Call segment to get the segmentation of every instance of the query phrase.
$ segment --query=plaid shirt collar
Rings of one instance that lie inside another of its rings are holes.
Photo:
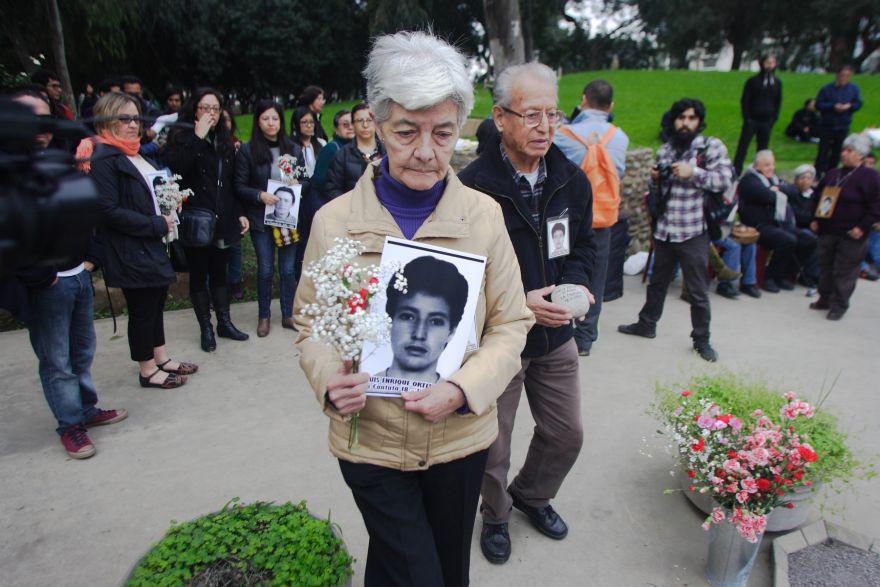
[[[515,182],[520,185],[522,181],[526,181],[525,174],[517,170],[510,160],[502,144],[499,144],[502,159]],[[538,176],[534,186],[536,190],[538,186],[542,186],[547,177],[546,168],[545,157],[542,156],[539,161],[538,172]]]

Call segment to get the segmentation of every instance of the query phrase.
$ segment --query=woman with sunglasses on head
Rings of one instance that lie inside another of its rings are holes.
[[[290,155],[295,157],[299,166],[305,166],[302,155],[302,149],[288,137],[284,129],[284,111],[275,101],[266,99],[257,102],[254,109],[252,137],[250,141],[242,145],[236,156],[234,185],[238,196],[243,202],[250,225],[250,233],[256,254],[258,278],[257,285],[259,310],[257,332],[258,337],[266,337],[270,331],[270,309],[276,250],[278,271],[280,275],[280,299],[283,328],[294,329],[292,314],[293,301],[296,285],[294,270],[298,244],[276,245],[272,227],[264,225],[265,210],[267,205],[274,205],[279,201],[278,197],[266,191],[268,180],[282,181],[281,173],[276,163],[281,155]]]
[[[91,175],[98,190],[99,238],[105,249],[104,275],[108,286],[122,288],[128,308],[128,338],[132,360],[139,362],[140,385],[144,387],[173,388],[183,385],[188,375],[197,372],[197,365],[172,360],[165,345],[163,311],[169,285],[177,281],[162,239],[172,231],[174,224],[171,216],[163,216],[147,182],[147,174],[157,171],[153,163],[139,154],[141,126],[139,101],[127,94],[110,92],[99,99],[94,110],[98,149],[90,163],[83,162],[80,167]],[[77,152],[77,159],[88,160],[94,145],[93,141],[83,141]]]
[[[321,116],[326,102],[323,89],[317,86],[311,85],[305,88],[298,98],[297,103],[297,107],[307,107],[314,117],[315,123],[315,136],[322,140],[326,145],[327,137],[321,123]],[[292,129],[291,135],[295,134]]]
[[[327,175],[324,193],[327,201],[331,200],[351,190],[363,174],[369,163],[380,160],[385,154],[385,147],[377,137],[373,114],[368,105],[362,102],[352,109],[351,115],[355,136],[353,140],[339,150],[330,165]]]
[[[182,225],[192,222],[195,226],[198,217],[204,218],[207,211],[214,215],[213,231],[208,221],[201,220],[206,229],[203,233],[204,242],[184,242],[190,274],[190,296],[201,331],[201,348],[207,352],[216,350],[216,343],[211,321],[210,307],[212,302],[217,319],[217,336],[238,341],[248,340],[248,335],[236,328],[231,321],[229,290],[227,284],[227,267],[232,247],[250,227],[233,186],[234,160],[235,156],[233,138],[227,125],[222,123],[222,95],[212,88],[199,88],[181,111],[180,122],[184,124],[174,129],[169,137],[165,158],[172,172],[181,176],[181,189],[193,189],[193,194],[183,205]]]

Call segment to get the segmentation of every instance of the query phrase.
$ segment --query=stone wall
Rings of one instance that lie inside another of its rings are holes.
[[[626,164],[626,171],[621,183],[621,204],[620,213],[628,217],[631,241],[627,251],[628,255],[649,249],[650,222],[644,206],[644,195],[648,188],[650,180],[650,170],[653,164],[653,151],[648,148],[632,150],[627,153]]]

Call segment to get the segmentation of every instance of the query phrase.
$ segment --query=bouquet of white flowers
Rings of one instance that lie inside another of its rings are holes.
[[[171,177],[159,178],[159,182],[155,189],[156,199],[162,215],[170,215],[176,220],[178,211],[186,200],[193,195],[193,191],[190,189],[181,190],[179,185],[180,175],[172,175]],[[176,222],[172,233],[168,234],[165,238],[166,243],[170,243],[178,237]]]

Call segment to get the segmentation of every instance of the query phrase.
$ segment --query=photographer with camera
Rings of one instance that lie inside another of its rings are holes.
[[[91,150],[99,143],[90,164],[83,165],[83,170],[89,172],[98,189],[99,234],[106,248],[105,277],[108,286],[122,288],[128,308],[128,338],[132,360],[139,362],[139,382],[142,387],[170,389],[184,385],[188,375],[197,372],[197,365],[171,360],[165,345],[163,313],[169,285],[177,281],[162,239],[174,228],[172,216],[162,214],[148,186],[146,175],[157,170],[155,166],[139,154],[141,123],[140,102],[135,98],[125,93],[109,93],[98,100],[95,110],[97,137],[81,142],[76,157],[91,156]]]
[[[100,264],[98,247],[93,239],[83,240],[83,247],[74,247],[68,259],[52,264],[36,264],[18,268],[13,278],[27,289],[14,313],[28,328],[31,345],[38,360],[38,371],[45,398],[57,422],[56,430],[70,458],[83,459],[93,456],[97,450],[85,431],[90,427],[112,424],[128,417],[126,409],[108,410],[97,408],[98,397],[90,372],[96,348],[96,338],[93,321],[93,292],[90,274]],[[28,108],[38,117],[50,117],[50,104],[39,87],[23,86],[7,94],[10,99]],[[44,131],[33,136],[31,155],[39,158],[52,140],[52,132]]]
[[[617,327],[621,333],[652,338],[656,337],[656,325],[662,314],[667,289],[674,276],[676,262],[680,264],[691,299],[692,340],[694,349],[704,360],[715,362],[718,356],[710,344],[710,318],[708,260],[709,239],[705,208],[710,195],[727,193],[733,182],[733,168],[725,146],[719,139],[700,135],[705,126],[706,109],[700,100],[684,98],[673,104],[670,113],[669,141],[657,149],[657,162],[651,173],[653,184],[647,205],[652,218],[654,249],[654,267],[647,290],[646,302],[639,314],[638,322]]]

